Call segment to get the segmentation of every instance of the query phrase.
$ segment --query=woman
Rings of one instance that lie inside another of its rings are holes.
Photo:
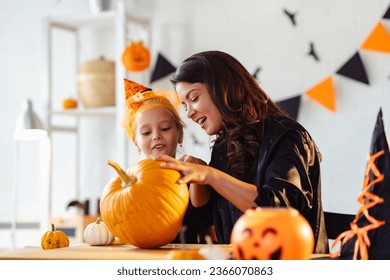
[[[177,70],[171,81],[187,112],[187,117],[200,125],[208,135],[216,137],[213,147],[209,165],[203,164],[201,160],[187,156],[183,162],[167,156],[159,156],[155,158],[167,162],[162,167],[179,170],[183,175],[181,180],[186,183],[196,183],[204,186],[203,194],[198,193],[192,197],[198,202],[197,207],[213,204],[213,221],[219,243],[230,243],[230,235],[235,222],[247,209],[257,207],[294,207],[310,222],[315,238],[315,253],[329,253],[329,248],[326,233],[321,198],[320,161],[321,156],[314,142],[306,130],[278,107],[259,86],[256,81],[240,62],[228,54],[218,51],[209,51],[196,54],[186,59]]]

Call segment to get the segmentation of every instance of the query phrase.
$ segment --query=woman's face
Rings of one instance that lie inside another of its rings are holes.
[[[175,157],[177,144],[182,142],[183,138],[183,134],[177,127],[169,110],[161,106],[155,106],[137,112],[135,118],[135,137],[134,142],[145,156],[147,157],[159,155],[167,155]]]
[[[201,126],[201,128],[205,130],[208,135],[212,135],[216,134],[221,131],[222,127],[222,116],[220,112],[213,102],[204,84],[197,83],[180,82],[176,84],[176,90],[180,98],[181,102],[184,106],[188,117]]]

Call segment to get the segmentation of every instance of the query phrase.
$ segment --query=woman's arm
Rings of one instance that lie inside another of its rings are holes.
[[[257,184],[259,185],[261,195],[258,196],[255,201],[260,207],[271,206],[286,206],[295,208],[304,214],[309,212],[318,199],[318,195],[320,182],[320,170],[318,154],[313,141],[309,139],[306,134],[302,134],[297,131],[290,131],[271,146],[267,146],[270,155],[265,164],[257,166],[260,173]]]
[[[156,160],[166,161],[162,165],[162,167],[176,170],[181,172],[182,175],[181,182],[186,183],[192,183],[211,186],[217,192],[228,200],[243,212],[246,210],[257,206],[254,201],[258,195],[258,192],[256,186],[251,184],[246,183],[235,178],[210,166],[183,161],[179,161],[171,157],[164,155],[153,158]],[[204,187],[203,185],[198,187]]]

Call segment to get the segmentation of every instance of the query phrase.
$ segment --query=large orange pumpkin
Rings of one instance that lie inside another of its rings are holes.
[[[101,195],[100,204],[100,210],[102,218],[110,231],[121,240],[128,243],[141,248],[156,248],[167,244],[173,240],[181,230],[182,223],[189,201],[189,194],[187,184],[177,184],[180,175],[178,171],[160,168],[161,161],[156,161],[152,159],[145,159],[135,164],[127,173],[120,168],[116,163],[110,161],[109,164],[115,168],[119,175],[111,180],[105,187]]]
[[[132,72],[136,72],[144,70],[148,68],[150,64],[150,51],[147,47],[146,48],[142,42],[131,42],[125,49],[123,53],[122,54],[122,61],[124,68],[128,71]]]
[[[312,230],[308,222],[296,209],[290,208],[257,208],[247,210],[237,221],[233,228],[231,239],[234,259],[243,260],[250,260],[254,259],[265,260],[270,260],[274,259],[281,260],[289,260],[310,259],[312,253],[314,248],[314,238]]]

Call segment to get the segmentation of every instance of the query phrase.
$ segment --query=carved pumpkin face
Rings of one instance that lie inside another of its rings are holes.
[[[132,72],[136,72],[144,70],[149,67],[150,61],[150,53],[149,49],[144,46],[142,42],[135,43],[133,42],[127,46],[122,55],[122,61],[124,68],[128,71]]]
[[[302,215],[297,210],[290,208],[258,208],[247,210],[238,220],[234,226],[232,232],[231,241],[233,248],[233,255],[234,259],[243,260],[250,260],[254,259],[263,260],[287,260],[310,259],[312,253],[314,248],[314,237],[310,225]]]

